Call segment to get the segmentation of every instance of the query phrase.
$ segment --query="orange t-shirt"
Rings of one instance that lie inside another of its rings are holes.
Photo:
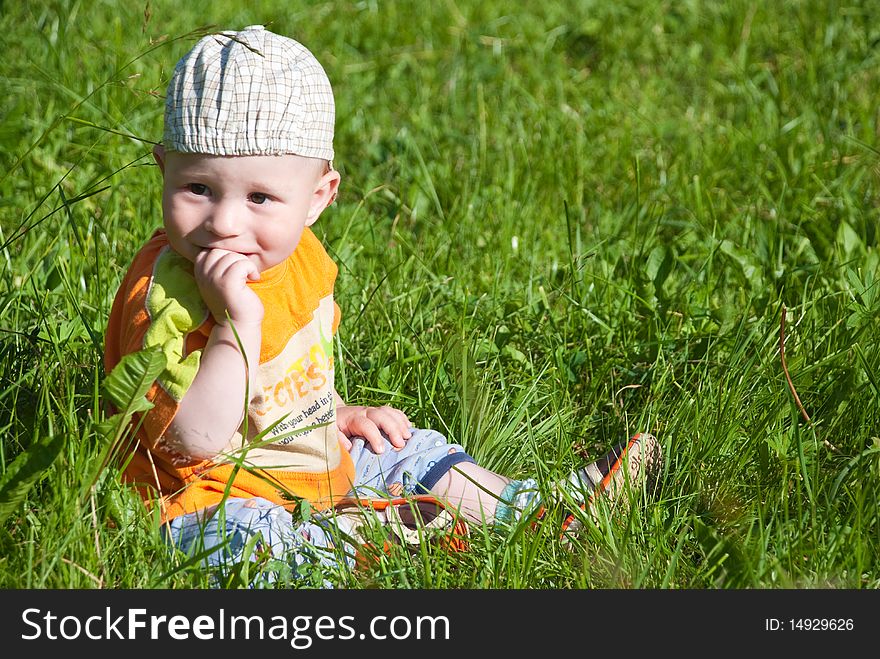
[[[339,324],[339,310],[332,297],[337,268],[313,233],[306,228],[294,253],[284,262],[262,273],[260,281],[247,284],[258,294],[265,308],[260,359],[255,387],[245,420],[225,450],[213,459],[195,463],[174,452],[162,438],[197,371],[201,354],[214,323],[194,280],[192,264],[171,249],[164,231],[158,230],[136,256],[114,300],[105,337],[105,367],[108,374],[124,355],[159,345],[166,356],[166,368],[150,388],[147,398],[155,405],[139,419],[138,443],[125,470],[125,478],[135,483],[148,504],[159,498],[163,521],[220,503],[231,477],[230,497],[260,497],[290,506],[300,497],[322,509],[349,492],[355,474],[352,459],[339,445],[335,423],[332,338]]]

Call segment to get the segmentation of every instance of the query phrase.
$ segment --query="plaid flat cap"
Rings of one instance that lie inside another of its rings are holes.
[[[260,25],[254,25],[237,32],[224,32],[203,37],[177,64],[167,90],[164,120],[164,147],[172,151],[230,156],[295,154],[332,161],[335,108],[331,85],[323,68],[311,52],[298,42],[271,32]]]

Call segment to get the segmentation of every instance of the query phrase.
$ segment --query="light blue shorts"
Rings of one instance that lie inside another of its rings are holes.
[[[350,529],[340,527],[345,522],[316,514],[305,520],[298,519],[282,506],[262,498],[230,498],[207,519],[204,511],[179,516],[166,523],[162,530],[168,542],[191,556],[201,555],[201,564],[225,573],[236,566],[249,568],[253,562],[266,561],[269,569],[261,571],[264,583],[270,584],[282,573],[324,586],[329,585],[325,578],[327,569],[347,569],[354,565],[354,548],[332,540],[349,534]],[[449,444],[443,435],[433,430],[412,429],[412,436],[402,449],[395,449],[386,438],[384,452],[377,455],[361,437],[355,439],[350,453],[355,467],[355,484],[350,494],[365,498],[395,497],[426,493],[458,462],[475,462],[460,445]]]

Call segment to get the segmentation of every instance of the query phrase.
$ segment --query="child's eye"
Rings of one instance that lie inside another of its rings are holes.
[[[205,185],[197,183],[192,183],[188,185],[189,191],[193,194],[200,196],[208,194],[208,189]]]
[[[252,193],[249,195],[249,199],[253,204],[261,205],[268,201],[268,195],[261,193]]]

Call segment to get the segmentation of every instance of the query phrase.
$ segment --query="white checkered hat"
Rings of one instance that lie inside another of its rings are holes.
[[[258,24],[237,32],[226,32],[205,36],[178,63],[167,89],[163,146],[172,151],[230,156],[295,154],[332,161],[335,108],[331,85],[323,68],[311,52],[295,40],[272,33]]]

